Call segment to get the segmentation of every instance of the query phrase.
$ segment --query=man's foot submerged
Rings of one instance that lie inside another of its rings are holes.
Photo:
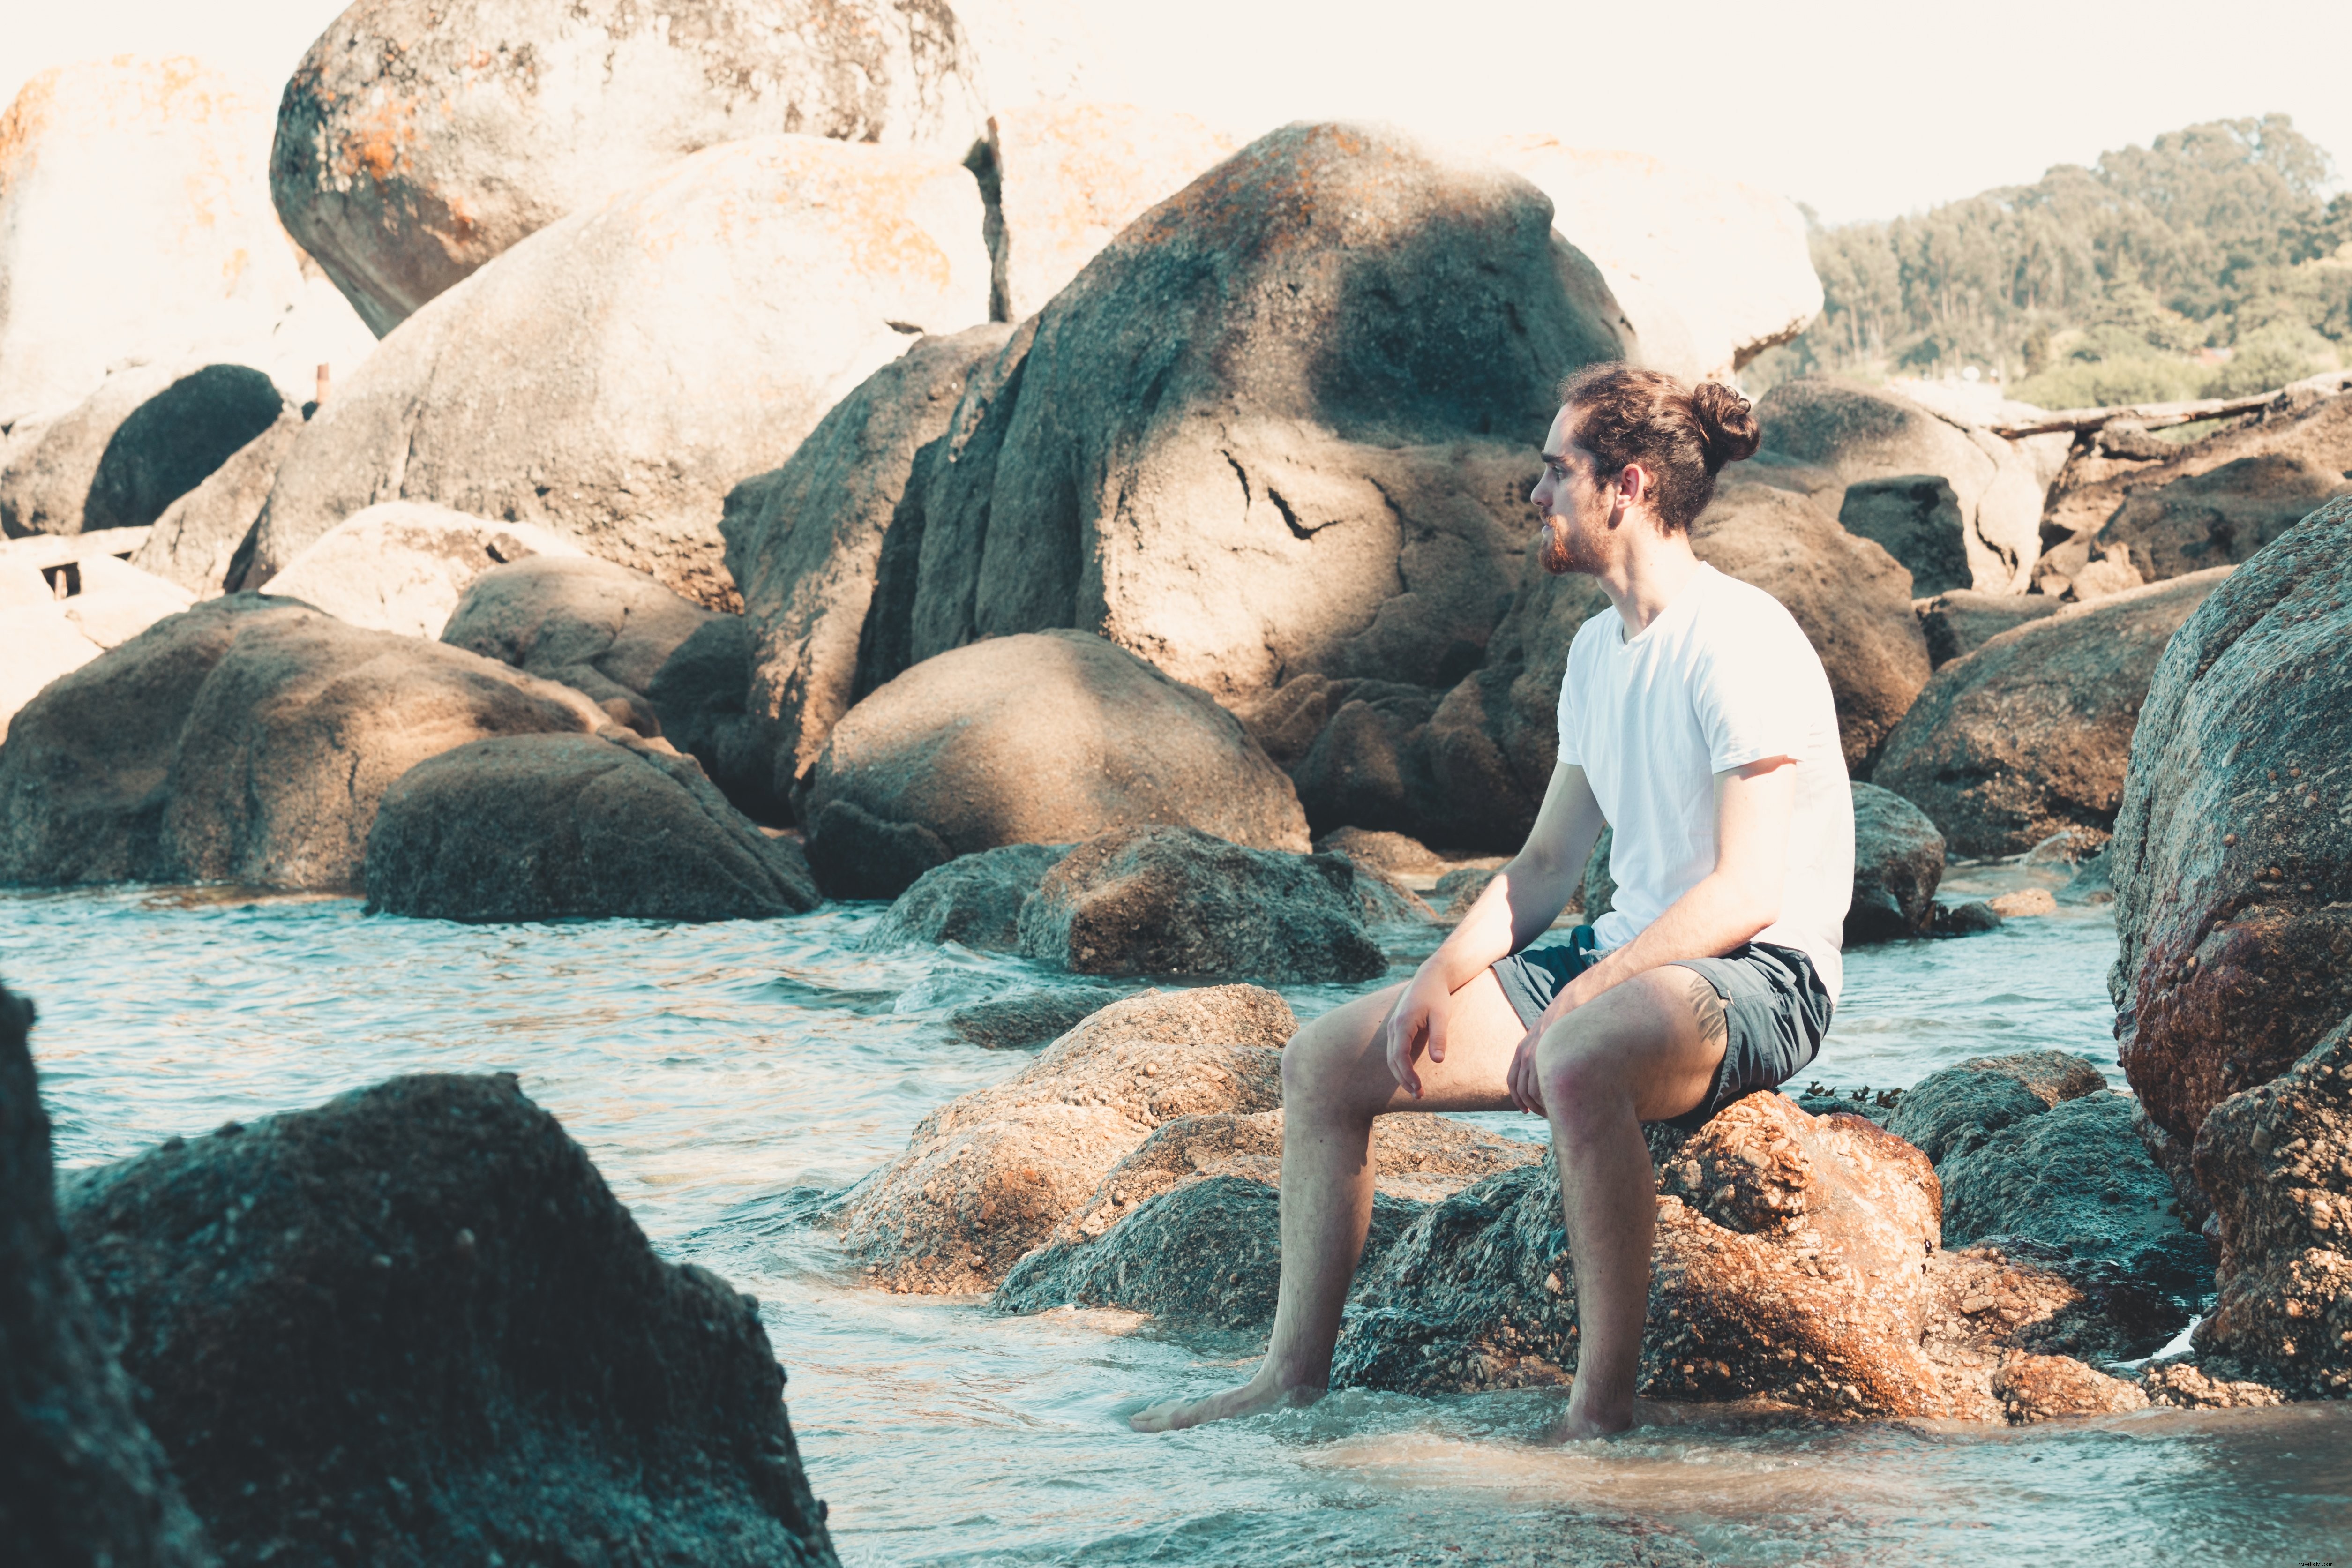
[[[1313,1404],[1324,1392],[1319,1388],[1284,1388],[1276,1384],[1254,1382],[1200,1399],[1165,1401],[1148,1406],[1129,1417],[1130,1427],[1140,1432],[1162,1432],[1184,1429],[1214,1421],[1249,1415],[1277,1407],[1299,1407]]]

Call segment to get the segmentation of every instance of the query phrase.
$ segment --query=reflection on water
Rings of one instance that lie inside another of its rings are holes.
[[[714,1268],[761,1299],[813,1478],[849,1563],[1472,1563],[1630,1559],[1695,1548],[1718,1563],[2007,1563],[2037,1554],[2095,1562],[2285,1563],[2338,1556],[2352,1532],[2352,1409],[2123,1416],[2034,1429],[1750,1426],[1706,1420],[1569,1452],[1538,1447],[1550,1399],[1524,1392],[1438,1401],[1345,1393],[1315,1408],[1160,1438],[1129,1434],[1121,1417],[1144,1398],[1236,1376],[1242,1364],[1158,1339],[1124,1313],[999,1317],[971,1303],[891,1296],[856,1286],[826,1237],[796,1224],[793,1188],[839,1186],[899,1150],[914,1121],[943,1100],[1016,1071],[1025,1058],[966,1046],[940,1026],[947,1008],[1048,977],[1021,961],[949,951],[863,952],[877,908],[831,906],[799,920],[696,927],[614,922],[483,928],[361,917],[355,902],[205,890],[0,894],[0,975],[41,1005],[36,1044],[63,1164],[87,1164],[405,1072],[509,1070],[579,1138],[662,1248]],[[2053,1046],[2115,1061],[2103,979],[2115,942],[2105,911],[2069,910],[1958,942],[1895,944],[1851,955],[1845,1000],[1813,1077],[1839,1086],[1897,1086],[1968,1055]],[[1288,988],[1302,1015],[1329,1007],[1356,987]],[[1539,1137],[1538,1123],[1502,1116],[1494,1124]],[[1401,961],[1431,939],[1397,933]],[[1646,1544],[1627,1518],[1665,1529]]]

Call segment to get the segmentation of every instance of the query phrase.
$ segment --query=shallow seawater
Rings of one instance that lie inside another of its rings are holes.
[[[610,921],[484,928],[362,916],[352,900],[254,897],[228,889],[115,889],[62,894],[0,893],[0,976],[40,1005],[35,1044],[63,1165],[89,1164],[405,1072],[510,1070],[572,1131],[666,1254],[707,1264],[761,1298],[810,1473],[849,1564],[1192,1564],[1529,1563],[1626,1557],[1644,1527],[1723,1563],[2009,1563],[2034,1555],[2088,1562],[2286,1563],[2338,1559],[2352,1532],[2352,1407],[2139,1415],[2021,1430],[1906,1426],[1762,1428],[1715,1418],[1567,1451],[1537,1445],[1554,1403],[1528,1393],[1433,1400],[1342,1392],[1316,1407],[1162,1438],[1129,1434],[1122,1416],[1147,1398],[1236,1377],[1249,1363],[1156,1339],[1117,1312],[999,1317],[977,1302],[897,1297],[857,1286],[826,1236],[798,1224],[794,1189],[840,1186],[897,1152],[920,1115],[1028,1060],[956,1041],[940,1024],[949,1007],[1049,977],[1019,961],[949,950],[870,954],[861,945],[879,906],[830,906],[798,920],[695,927]],[[2065,908],[1978,938],[1867,949],[1850,956],[1845,1000],[1812,1079],[1842,1089],[1896,1087],[1968,1056],[2053,1046],[2115,1064],[2104,977],[2116,945],[2105,910]],[[1955,871],[1954,894],[1981,897],[2024,874]],[[1288,989],[1302,1016],[1323,1011],[1358,988]],[[1397,962],[1409,964],[1433,938],[1397,931]],[[1537,1122],[1497,1116],[1492,1124],[1539,1138]]]

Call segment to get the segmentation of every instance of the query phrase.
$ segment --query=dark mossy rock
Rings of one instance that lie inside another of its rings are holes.
[[[1973,1151],[1994,1133],[2027,1117],[2040,1115],[2060,1101],[2104,1092],[2108,1086],[2096,1066],[2082,1058],[2047,1050],[1970,1059],[1930,1074],[1903,1093],[1887,1124],[1889,1130],[1921,1150],[1938,1167],[1948,1156]]]
[[[950,1028],[965,1040],[989,1049],[1024,1049],[1049,1044],[1097,1012],[1120,999],[1128,993],[1106,986],[1076,985],[1024,989],[952,1010],[946,1020]]]
[[[1069,851],[1070,845],[1022,844],[1003,846],[959,858],[924,872],[894,903],[885,918],[866,940],[867,947],[877,949],[955,942],[973,950],[1008,952],[1018,950],[1020,909],[1047,875]]]
[[[782,1377],[753,1301],[706,1269],[663,1262],[575,1142],[504,1076],[401,1078],[299,1111],[184,1141],[76,1176],[60,1197],[74,1255],[129,1373],[152,1392],[142,1410],[215,1543],[228,1562],[352,1564],[521,1563],[832,1565],[835,1559],[785,1415]]]

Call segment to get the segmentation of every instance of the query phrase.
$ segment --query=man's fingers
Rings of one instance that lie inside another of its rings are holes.
[[[1445,1019],[1443,1010],[1434,1010],[1427,1016],[1425,1026],[1428,1055],[1433,1062],[1444,1061],[1445,1030]]]

